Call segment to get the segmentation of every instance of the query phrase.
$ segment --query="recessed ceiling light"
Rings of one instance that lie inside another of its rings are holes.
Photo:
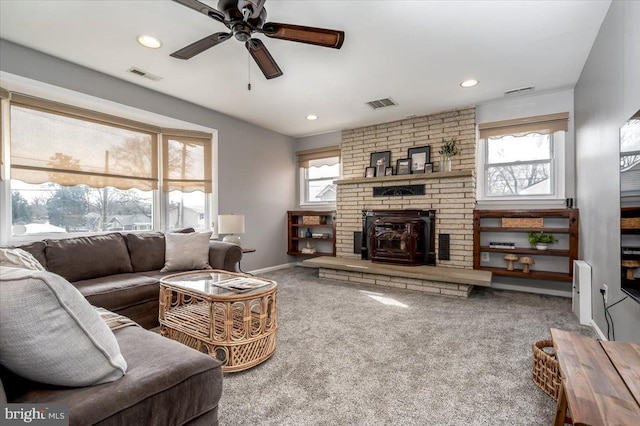
[[[156,49],[161,47],[162,46],[162,42],[158,39],[155,37],[148,35],[138,35],[137,37],[137,41],[142,45],[149,48]]]
[[[319,119],[318,118],[318,116],[314,114],[310,114],[306,116],[306,119],[311,121]]]
[[[475,86],[479,83],[479,81],[474,79],[464,80],[460,85],[462,87],[467,88]]]

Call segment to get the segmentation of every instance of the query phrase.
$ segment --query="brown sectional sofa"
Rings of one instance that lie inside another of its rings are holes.
[[[97,236],[39,241],[19,247],[29,252],[48,270],[64,277],[76,287],[90,303],[131,318],[143,327],[125,327],[113,331],[128,366],[125,376],[111,383],[82,388],[63,388],[32,382],[17,376],[0,366],[0,376],[8,403],[62,403],[68,405],[70,425],[98,424],[103,425],[218,425],[218,403],[222,390],[222,371],[218,360],[147,330],[158,325],[159,278],[172,272],[159,272],[164,264],[165,243],[163,233],[124,234],[113,233]],[[243,254],[239,246],[217,241],[210,241],[209,261],[212,268],[234,271]],[[0,402],[5,399],[0,391]]]
[[[158,326],[159,290],[159,278],[174,272],[160,272],[165,262],[165,242],[163,233],[120,234],[119,232],[95,236],[40,241],[18,247],[31,253],[48,271],[56,273],[71,282],[86,298],[92,305],[102,307],[130,318],[145,328],[152,328]],[[239,246],[219,241],[210,241],[209,262],[212,268],[234,271],[242,256],[242,251]]]

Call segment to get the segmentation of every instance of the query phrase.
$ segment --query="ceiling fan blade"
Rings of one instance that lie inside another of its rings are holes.
[[[225,17],[223,13],[207,5],[196,0],[172,0],[177,3],[181,4],[192,9],[204,14],[220,22],[224,22]]]
[[[261,31],[268,37],[286,40],[333,48],[340,49],[344,41],[345,34],[343,31],[293,25],[269,22],[264,24]]]
[[[283,75],[283,73],[260,39],[252,39],[244,43],[247,49],[267,79],[272,79]]]
[[[185,60],[190,58],[231,38],[232,34],[230,33],[219,32],[206,37],[187,46],[171,54],[170,56],[176,58]]]

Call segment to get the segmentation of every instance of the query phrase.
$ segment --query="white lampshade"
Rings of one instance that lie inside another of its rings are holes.
[[[245,232],[245,219],[244,215],[218,215],[218,234],[241,234]]]

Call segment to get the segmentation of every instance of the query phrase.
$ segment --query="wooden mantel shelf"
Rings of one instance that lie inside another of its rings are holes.
[[[441,179],[468,177],[473,177],[473,170],[464,170],[462,171],[443,172],[423,173],[418,174],[396,175],[379,177],[367,178],[363,177],[342,179],[333,181],[337,185],[359,184],[364,183],[377,183],[390,182],[414,180]]]

